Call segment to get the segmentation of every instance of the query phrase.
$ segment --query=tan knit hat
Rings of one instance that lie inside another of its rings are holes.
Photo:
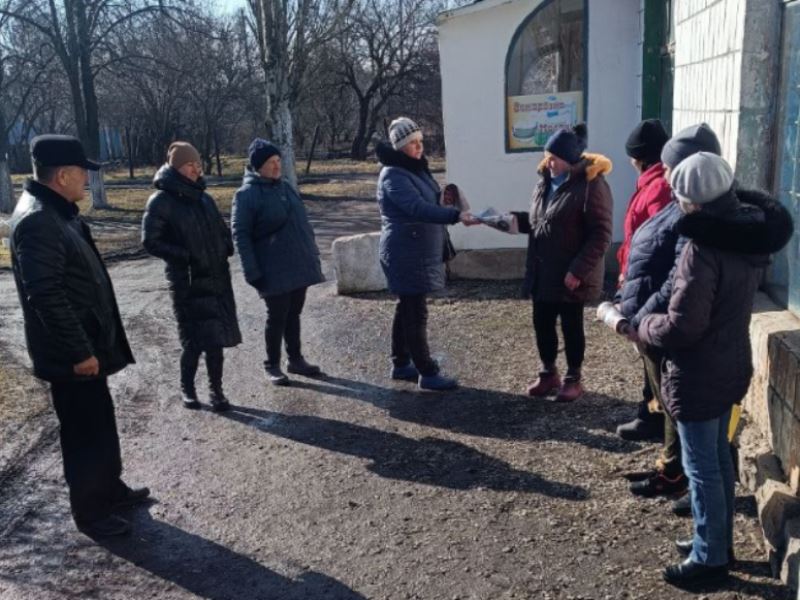
[[[188,142],[176,141],[169,146],[167,153],[167,161],[170,166],[177,169],[190,162],[201,162],[201,158],[197,149]]]

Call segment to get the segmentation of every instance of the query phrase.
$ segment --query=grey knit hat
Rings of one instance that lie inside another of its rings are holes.
[[[674,169],[682,161],[696,152],[709,152],[717,155],[721,155],[721,148],[718,138],[711,128],[705,123],[688,127],[675,134],[664,146],[661,152],[661,159],[665,166]]]
[[[399,117],[393,120],[389,126],[389,137],[392,145],[395,150],[399,150],[410,142],[415,139],[422,139],[422,133],[419,126],[412,120],[406,117]]]
[[[706,204],[719,198],[732,189],[734,181],[734,174],[731,168],[723,158],[710,152],[698,152],[684,160],[672,171],[670,185],[679,200],[694,204]]]

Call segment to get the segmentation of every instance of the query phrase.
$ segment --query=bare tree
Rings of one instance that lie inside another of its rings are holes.
[[[293,128],[294,110],[310,71],[314,66],[309,59],[315,52],[338,32],[354,0],[248,0],[254,19],[253,25],[259,44],[265,77],[267,107],[265,120],[266,134],[281,147],[284,174],[296,186]]]
[[[339,51],[340,74],[343,82],[353,90],[358,103],[357,126],[351,149],[351,159],[362,160],[366,159],[368,146],[384,113],[387,102],[392,98],[402,93],[404,84],[425,67],[424,50],[435,44],[434,20],[443,3],[430,0],[360,0],[358,7],[349,17],[348,26],[339,37]]]
[[[12,135],[27,134],[25,124],[29,103],[35,103],[34,98],[40,95],[46,75],[52,72],[49,65],[53,55],[49,48],[43,45],[40,36],[28,32],[10,22],[10,18],[0,13],[0,97],[4,98],[0,106],[0,213],[10,213],[15,205],[9,160],[11,151],[10,140]],[[53,87],[58,87],[56,80]]]
[[[98,102],[96,91],[96,77],[103,69],[119,58],[110,53],[110,39],[123,24],[152,12],[164,9],[164,0],[119,0],[112,2],[104,0],[7,0],[4,7],[0,8],[0,13],[40,32],[48,41],[59,60],[68,81],[77,133],[90,156],[100,156],[100,132]],[[96,208],[107,206],[101,172],[90,172],[92,206]]]

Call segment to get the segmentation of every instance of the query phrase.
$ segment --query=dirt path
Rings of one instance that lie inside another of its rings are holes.
[[[337,599],[532,599],[691,598],[661,583],[659,569],[676,558],[670,540],[687,535],[690,523],[670,515],[668,502],[634,500],[619,473],[651,463],[656,447],[623,442],[612,435],[615,424],[629,416],[638,392],[639,365],[626,346],[590,322],[586,378],[592,393],[571,407],[532,401],[519,393],[534,366],[528,303],[515,299],[515,284],[457,284],[431,305],[431,344],[447,370],[459,374],[464,388],[450,395],[417,394],[411,385],[388,381],[387,340],[393,305],[389,296],[338,297],[331,282],[311,289],[304,319],[305,353],[328,373],[318,380],[297,378],[292,388],[268,388],[262,374],[264,305],[246,285],[235,260],[234,277],[244,344],[226,353],[226,389],[236,409],[222,417],[209,411],[189,412],[180,406],[177,382],[178,342],[160,262],[148,259],[115,263],[111,271],[138,363],[112,379],[128,482],[152,487],[158,503],[130,514],[136,528],[131,538],[100,546],[75,531],[70,523],[52,416],[47,412],[16,438],[28,440],[38,430],[38,443],[19,443],[26,456],[0,486],[0,600],[88,598]],[[725,591],[706,594],[711,599],[789,598],[768,573],[750,498],[741,498],[736,523],[737,553],[742,562]],[[336,235],[377,228],[373,204],[345,202],[311,210],[323,250]],[[0,274],[1,336],[5,357],[25,360],[19,312],[9,273]],[[31,383],[26,390],[33,402],[42,402],[44,388]]]

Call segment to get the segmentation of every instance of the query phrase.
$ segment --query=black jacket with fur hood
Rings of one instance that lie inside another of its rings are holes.
[[[791,217],[777,201],[759,192],[737,190],[703,206],[702,211],[682,217],[678,224],[679,232],[689,239],[678,262],[667,314],[652,314],[643,319],[638,329],[639,335],[645,343],[667,350],[667,359],[662,368],[662,394],[664,402],[671,415],[679,421],[704,421],[722,416],[732,405],[741,401],[748,389],[753,372],[749,328],[754,296],[771,253],[778,251],[787,243],[793,229]]]

